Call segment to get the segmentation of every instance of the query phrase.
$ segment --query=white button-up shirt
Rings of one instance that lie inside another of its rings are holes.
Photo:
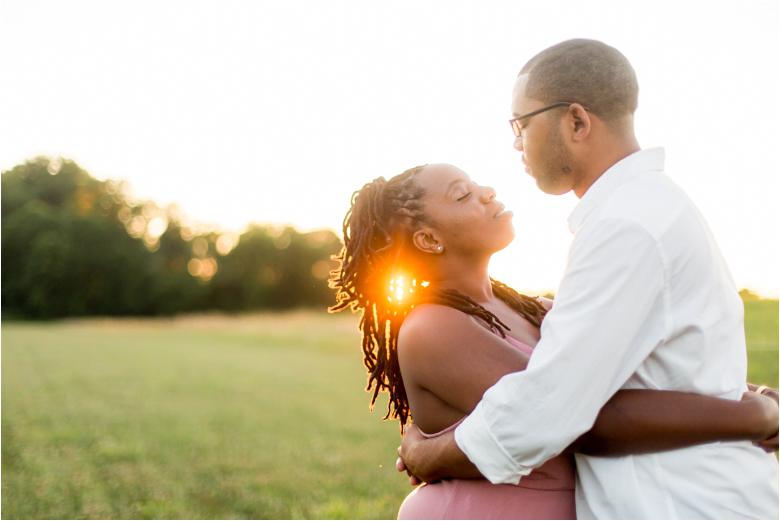
[[[574,236],[567,264],[553,307],[542,323],[541,338],[525,371],[507,375],[486,392],[481,403],[454,433],[458,445],[493,483],[517,483],[521,477],[562,451],[593,424],[600,409],[618,389],[655,389],[685,391],[738,400],[746,389],[746,350],[743,323],[743,307],[728,269],[704,219],[687,196],[663,173],[664,149],[651,149],[630,155],[610,168],[588,189],[568,219]],[[577,518],[655,519],[742,518],[778,519],[778,468],[776,458],[746,441],[703,445],[660,453],[607,458],[577,455]]]

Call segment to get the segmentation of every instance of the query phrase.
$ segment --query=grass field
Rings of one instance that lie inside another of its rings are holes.
[[[397,422],[382,422],[383,405],[370,414],[358,342],[357,317],[344,313],[332,317],[319,312],[233,316],[191,316],[168,320],[89,320],[36,323],[2,323],[2,515],[3,519],[36,518],[394,518],[401,500],[410,490],[404,477],[394,470],[395,450],[400,440]],[[746,320],[750,381],[778,386],[778,304],[776,300],[747,302]]]

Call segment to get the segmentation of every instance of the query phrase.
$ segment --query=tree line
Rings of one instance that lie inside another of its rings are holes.
[[[152,201],[135,201],[126,182],[96,180],[70,159],[37,157],[2,173],[1,200],[2,311],[6,317],[44,319],[71,316],[167,315],[208,310],[234,312],[261,309],[288,309],[296,307],[325,307],[333,302],[334,294],[327,284],[328,272],[337,266],[331,257],[342,248],[338,237],[330,229],[302,233],[291,227],[251,225],[241,234],[229,232],[222,233],[188,221],[176,205],[160,208]]]

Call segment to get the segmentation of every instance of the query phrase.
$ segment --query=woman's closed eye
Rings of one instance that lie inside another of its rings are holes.
[[[473,192],[468,192],[462,196],[457,198],[457,201],[463,201],[467,199],[472,193]]]

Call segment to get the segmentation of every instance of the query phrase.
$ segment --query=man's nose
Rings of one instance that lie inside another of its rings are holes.
[[[523,145],[522,138],[520,137],[516,137],[513,143],[513,147],[518,151],[522,152],[523,150]]]

